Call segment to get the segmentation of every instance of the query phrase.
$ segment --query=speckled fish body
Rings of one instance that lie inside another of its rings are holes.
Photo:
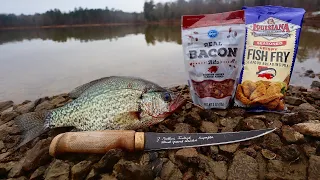
[[[73,127],[79,131],[111,130],[130,129],[137,129],[156,124],[162,121],[187,101],[181,96],[169,91],[154,83],[140,78],[112,76],[92,81],[76,88],[68,94],[76,99],[69,103],[56,109],[38,112],[33,112],[19,116],[15,119],[16,123],[23,132],[23,140],[18,147],[28,142],[47,130],[59,127]]]
[[[75,127],[80,130],[92,130],[115,129],[129,129],[135,126],[139,126],[140,121],[138,115],[135,114],[135,112],[139,112],[140,102],[139,102],[142,91],[131,89],[108,90],[100,88],[98,88],[96,92],[91,92],[87,94],[89,96],[81,96],[65,106],[57,109],[53,110],[46,120],[50,128],[59,127],[64,127],[71,126]]]

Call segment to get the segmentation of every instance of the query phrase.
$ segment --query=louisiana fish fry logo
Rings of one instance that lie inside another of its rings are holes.
[[[275,69],[274,68],[270,68],[265,66],[258,66],[258,71],[256,72],[257,76],[261,78],[272,79],[275,77],[277,73]]]
[[[265,20],[258,23],[247,24],[249,25],[245,26],[252,31],[251,33],[254,37],[258,37],[260,36],[268,40],[276,39],[277,37],[286,38],[290,37],[290,32],[294,31],[300,28],[302,28],[298,25],[297,25],[283,21],[279,19],[271,17],[269,17],[269,18]]]

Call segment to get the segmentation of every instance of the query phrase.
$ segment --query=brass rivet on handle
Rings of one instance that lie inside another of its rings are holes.
[[[143,150],[144,148],[144,132],[136,132],[135,135],[135,150]]]

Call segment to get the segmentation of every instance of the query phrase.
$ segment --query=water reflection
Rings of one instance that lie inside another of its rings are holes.
[[[156,41],[159,42],[174,42],[181,45],[181,34],[179,26],[161,25],[142,25],[130,26],[124,25],[122,26],[98,27],[65,28],[51,29],[23,30],[0,31],[0,45],[6,43],[17,42],[25,40],[39,39],[46,40],[51,40],[57,42],[66,42],[71,39],[79,40],[81,42],[88,42],[100,40],[116,40],[127,35],[132,35],[145,34],[145,40],[147,44],[155,45]]]
[[[142,34],[145,36],[145,40],[148,45],[156,45],[156,42],[173,42],[177,44],[181,45],[181,31],[180,26],[164,25],[138,25],[134,26],[130,25],[125,25],[121,26],[97,27],[64,28],[52,29],[23,30],[0,31],[0,45],[3,44],[22,41],[25,40],[39,39],[44,40],[51,40],[55,42],[66,42],[71,39],[77,40],[81,42],[88,42],[100,40],[108,40],[112,41],[125,36],[130,35],[135,35]],[[320,29],[318,29],[307,27],[303,27],[299,47],[299,51],[297,57],[298,62],[303,62],[311,58],[309,57],[320,59]]]
[[[118,75],[122,75],[137,76],[145,78],[165,86],[169,86],[186,83],[186,76],[184,66],[181,42],[181,31],[180,26],[160,25],[148,25],[126,26],[94,27],[68,28],[54,29],[22,30],[0,31],[0,101],[5,100],[12,100],[18,102],[27,99],[31,100],[40,97],[66,92],[79,85],[103,76]],[[320,30],[312,28],[303,27],[299,47],[297,59],[291,81],[292,84],[297,85],[309,86],[315,80],[319,80],[319,78],[305,78],[300,76],[306,70],[311,69],[316,73],[320,73]]]
[[[297,57],[299,61],[299,62],[303,62],[311,58],[316,58],[320,61],[320,27],[319,29],[308,27],[303,27],[303,28],[300,39],[298,55]]]

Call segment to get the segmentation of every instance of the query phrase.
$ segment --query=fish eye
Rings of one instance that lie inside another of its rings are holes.
[[[170,101],[171,100],[171,96],[170,93],[167,92],[163,94],[165,95],[163,96],[165,101]]]

